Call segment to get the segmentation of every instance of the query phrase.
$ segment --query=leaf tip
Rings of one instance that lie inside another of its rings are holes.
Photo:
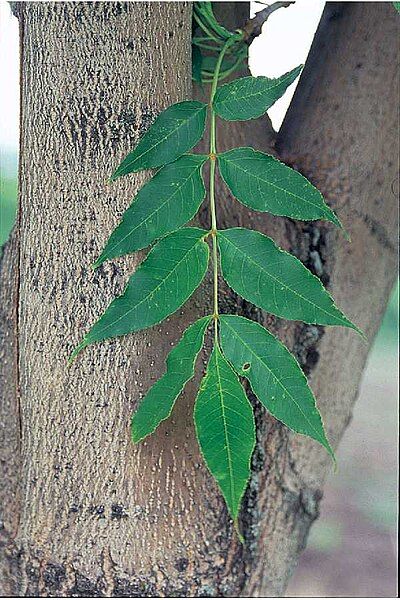
[[[362,330],[357,327],[356,330],[357,332],[361,337],[366,344],[369,341],[367,336]]]
[[[367,336],[366,336],[362,330],[342,313],[344,317],[344,322],[342,322],[342,325],[353,330],[360,335],[363,339],[363,340],[367,342],[368,340]]]
[[[329,220],[340,229],[343,235],[347,242],[351,242],[351,238],[350,235],[343,225],[342,223],[335,213],[332,210],[332,218],[330,219]]]
[[[363,342],[368,342],[368,338],[364,332],[356,325],[349,320],[349,324],[348,326],[361,336],[361,338],[365,341]]]
[[[135,413],[132,417],[131,424],[131,439],[132,443],[136,445],[137,444],[143,440],[148,435],[144,434],[144,435],[139,433],[135,427],[135,422],[134,424],[135,417]]]
[[[103,264],[104,261],[100,256],[95,262],[90,265],[90,268],[94,271]]]
[[[233,522],[235,531],[237,535],[239,541],[242,546],[244,545],[245,541],[243,536],[240,530],[238,519],[237,517],[236,517]]]
[[[325,438],[327,443],[325,444],[324,445],[332,461],[334,473],[338,472],[337,471],[337,461],[336,456],[328,440]]]
[[[87,343],[85,339],[73,350],[73,351],[68,359],[67,364],[68,367],[70,367],[75,359],[79,354],[87,345]]]
[[[329,215],[324,218],[329,221],[341,230],[344,236],[347,241],[350,241],[350,237],[348,233],[344,227],[341,221],[333,210],[328,207],[329,211]]]
[[[351,237],[350,235],[342,225],[341,224],[341,228],[344,236],[347,242],[351,243]]]

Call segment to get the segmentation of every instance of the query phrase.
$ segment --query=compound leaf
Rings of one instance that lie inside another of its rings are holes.
[[[198,441],[207,466],[219,485],[233,519],[237,518],[242,497],[250,475],[250,461],[255,443],[255,426],[252,408],[240,383],[232,368],[226,360],[217,346],[215,346],[208,365],[206,374],[201,383],[194,410],[194,417]]]
[[[133,442],[137,443],[153,432],[161,422],[170,416],[175,402],[188,380],[193,377],[196,360],[203,344],[204,336],[207,327],[212,317],[208,316],[197,321],[186,330],[177,345],[172,349],[167,358],[167,369],[163,376],[152,386],[143,399],[132,419],[131,429]]]
[[[184,228],[169,235],[157,243],[132,276],[123,294],[112,302],[103,315],[95,324],[72,354],[70,361],[87,345],[106,339],[120,336],[146,328],[160,322],[181,307],[200,284],[205,274],[208,265],[209,251],[208,245],[203,239],[207,232],[198,228]]]
[[[311,437],[324,446],[334,460],[334,453],[327,439],[320,414],[317,408],[315,399],[304,374],[295,358],[282,343],[258,323],[236,315],[220,315],[220,335],[222,350],[239,375],[245,376],[249,381],[254,392],[263,405],[272,415],[296,432]]]
[[[189,150],[200,140],[204,131],[207,107],[204,103],[196,101],[185,101],[170,106],[159,115],[141,139],[136,147],[122,162],[112,176],[110,180],[115,180],[120,176],[146,169],[159,167],[172,162]]]
[[[243,77],[223,85],[217,89],[213,103],[213,109],[223,119],[232,121],[253,119],[259,117],[263,114],[283,95],[290,84],[293,83],[300,73],[304,66],[300,65],[291,71],[275,79],[271,79],[263,76],[257,77]]]
[[[218,231],[218,238],[221,256],[221,267],[223,276],[233,290],[247,300],[267,311],[283,318],[302,321],[313,324],[330,325],[340,325],[352,328],[361,333],[355,325],[336,307],[332,298],[322,285],[321,281],[308,270],[298,259],[277,247],[272,239],[258,232],[242,228],[235,228]]]
[[[101,255],[93,266],[95,268],[99,266],[106,260],[136,251],[146,247],[156,239],[177,229],[193,218],[205,196],[205,189],[202,177],[201,169],[208,156],[194,155],[182,156],[171,164],[165,166],[157,172],[155,176],[142,187],[131,205],[124,214],[121,222],[111,235]]]
[[[287,166],[274,157],[250,148],[237,148],[218,155],[218,163],[222,177],[234,196],[245,205],[256,210],[302,220],[317,220],[321,219],[330,221],[341,228],[341,223],[335,214],[324,201],[322,194],[303,175]]]

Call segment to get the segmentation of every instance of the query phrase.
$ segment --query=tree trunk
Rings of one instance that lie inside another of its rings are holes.
[[[282,594],[317,513],[324,479],[331,466],[317,443],[292,433],[257,408],[257,440],[252,476],[241,517],[245,545],[238,542],[222,500],[200,456],[191,420],[196,384],[189,384],[171,416],[147,442],[133,447],[129,434],[130,413],[164,366],[165,355],[187,325],[205,312],[211,298],[207,281],[192,301],[163,325],[144,332],[90,347],[70,369],[65,362],[75,344],[118,292],[140,259],[136,256],[109,262],[93,273],[89,267],[146,176],[137,173],[108,186],[105,180],[162,108],[191,96],[190,71],[191,10],[189,3],[16,3],[21,27],[22,101],[19,216],[13,241],[6,247],[1,263],[0,364],[1,402],[1,492],[2,594],[18,596],[265,596]],[[328,3],[298,88],[276,144],[280,156],[316,182],[351,234],[351,245],[327,223],[298,224],[285,219],[249,213],[219,185],[219,226],[247,224],[273,236],[283,247],[297,254],[328,286],[342,309],[367,333],[368,345],[351,331],[284,322],[265,315],[224,290],[223,304],[265,322],[293,348],[311,381],[333,445],[337,445],[348,423],[368,350],[379,325],[395,275],[396,199],[393,186],[397,164],[396,15],[391,3]],[[267,119],[253,122],[226,124],[219,129],[218,146],[251,145],[275,153],[275,138]],[[217,8],[235,27],[242,24],[247,5],[226,3]],[[208,223],[206,208],[199,218]]]

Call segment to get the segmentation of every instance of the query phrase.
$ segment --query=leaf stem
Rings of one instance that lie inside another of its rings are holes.
[[[218,311],[218,261],[217,238],[217,220],[216,213],[215,190],[216,147],[215,114],[211,107],[210,138],[210,183],[209,181],[210,199],[211,225],[212,244],[213,266],[214,301],[213,315],[214,319],[215,342],[217,343],[217,321],[219,312]]]
[[[218,319],[219,315],[218,302],[218,270],[217,223],[215,193],[215,181],[216,159],[216,115],[213,109],[213,101],[217,87],[219,74],[224,56],[231,45],[235,43],[239,39],[239,35],[232,35],[225,43],[219,55],[214,72],[210,95],[210,150],[209,154],[210,160],[210,174],[209,189],[210,201],[211,223],[212,247],[213,263],[213,307],[215,344],[218,345]]]

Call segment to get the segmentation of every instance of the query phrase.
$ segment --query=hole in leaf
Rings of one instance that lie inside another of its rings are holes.
[[[244,371],[248,371],[249,370],[251,365],[249,364],[251,363],[244,363],[242,367],[243,372]]]

